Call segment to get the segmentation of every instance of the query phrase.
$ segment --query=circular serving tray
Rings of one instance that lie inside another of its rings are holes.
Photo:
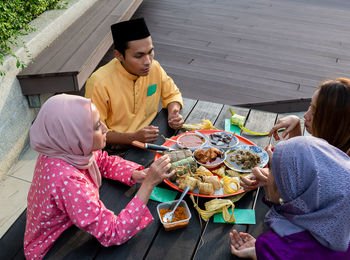
[[[241,188],[241,189],[234,193],[230,194],[223,194],[205,195],[194,192],[189,192],[186,194],[191,194],[195,196],[201,197],[212,198],[219,198],[226,197],[234,195],[237,195],[245,192],[243,188]],[[189,131],[170,138],[172,141],[169,140],[164,143],[163,146],[178,148],[176,143],[174,143],[175,140],[176,142],[178,138],[183,135],[189,133],[195,133],[195,131]],[[164,182],[172,188],[181,192],[184,191],[178,187],[177,184],[165,178]],[[239,140],[240,144],[255,145],[254,143],[247,139],[243,137],[236,135],[235,135]],[[218,132],[222,132],[229,133],[224,131],[218,130],[195,130],[197,131],[204,135],[208,135],[212,133]],[[155,156],[154,161],[163,155],[157,153]],[[208,169],[211,171],[217,169],[215,168],[211,169]],[[220,166],[216,167],[219,168]],[[212,174],[216,175],[215,173]],[[220,175],[219,178],[221,179]]]

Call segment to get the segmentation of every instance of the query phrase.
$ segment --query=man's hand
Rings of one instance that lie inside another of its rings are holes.
[[[167,107],[168,111],[168,123],[171,128],[176,129],[181,129],[181,128],[184,123],[184,121],[182,115],[179,114],[180,109],[181,111],[181,107],[180,103],[174,101],[174,102],[169,103]]]
[[[176,129],[181,129],[181,128],[184,123],[184,122],[183,118],[181,114],[179,114],[180,108],[175,108],[171,111],[169,111],[168,118],[168,123],[171,128]]]
[[[147,126],[142,129],[136,132],[135,131],[135,136],[134,140],[136,140],[145,143],[149,143],[153,142],[157,140],[159,134],[159,130],[157,126]]]

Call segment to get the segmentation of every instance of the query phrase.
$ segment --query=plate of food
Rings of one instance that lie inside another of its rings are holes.
[[[224,162],[227,167],[233,170],[240,172],[251,172],[252,168],[257,167],[261,167],[261,168],[265,167],[268,162],[269,157],[266,151],[259,147],[254,145],[240,145],[226,151],[226,157]]]
[[[238,145],[239,144],[239,140],[234,134],[226,132],[216,132],[208,135],[208,143],[214,147],[224,149],[229,149],[234,147]]]
[[[211,171],[203,166],[199,166],[196,170],[191,172],[187,170],[182,171],[181,167],[177,167],[175,175],[171,178],[165,181],[169,186],[177,190],[182,191],[188,186],[190,187],[188,194],[191,194],[202,197],[211,197],[215,198],[236,195],[244,192],[244,189],[240,185],[240,178],[226,175],[225,173],[221,176],[215,173],[215,170]],[[226,168],[225,164],[222,166]]]
[[[216,168],[217,167],[225,161],[225,153],[223,149],[219,149],[214,147],[206,146],[199,149],[195,150],[193,154],[194,158],[197,163],[198,164],[203,166],[207,168],[208,169]]]
[[[173,155],[169,155],[170,158],[174,158],[179,160],[172,162],[172,168],[176,170],[176,174],[173,178],[164,180],[164,182],[172,188],[181,192],[186,185],[192,186],[188,193],[199,197],[218,198],[241,194],[245,192],[243,188],[239,186],[240,178],[245,176],[245,174],[234,171],[230,169],[224,164],[220,162],[205,167],[200,163],[197,160],[194,156],[190,156],[188,149],[178,149],[174,151],[168,151],[165,153],[177,153]],[[191,133],[199,133],[204,136],[208,140],[208,136],[213,133],[224,132],[219,130],[198,130],[184,133],[173,137],[162,145],[174,148],[179,148],[176,142],[182,136]],[[241,144],[255,145],[251,141],[240,136],[235,136]],[[212,147],[208,142],[207,143],[199,148],[199,149],[203,148]],[[162,155],[157,153],[155,156],[155,160],[159,158]],[[192,150],[193,154],[198,149]]]

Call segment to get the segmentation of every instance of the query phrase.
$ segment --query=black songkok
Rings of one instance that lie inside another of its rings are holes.
[[[135,40],[138,40],[146,38],[151,35],[150,34],[146,24],[144,18],[140,18],[132,20],[126,21],[121,22],[111,25],[111,30],[113,38],[114,44],[114,48],[116,49],[120,49],[119,47],[123,48],[127,42]]]

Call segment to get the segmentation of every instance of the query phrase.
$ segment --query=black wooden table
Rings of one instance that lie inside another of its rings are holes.
[[[213,223],[211,218],[207,223],[201,220],[188,195],[184,197],[191,211],[192,217],[189,224],[186,228],[166,232],[158,218],[156,209],[158,202],[150,200],[147,205],[155,220],[135,236],[124,244],[119,246],[104,247],[93,237],[75,227],[70,228],[64,232],[51,249],[46,257],[50,259],[179,259],[236,259],[230,254],[229,243],[229,232],[234,228],[239,231],[248,232],[256,237],[265,230],[264,217],[268,209],[261,201],[263,194],[263,188],[246,193],[235,205],[236,208],[245,209],[255,209],[256,225],[238,225]],[[210,102],[185,99],[182,113],[186,123],[198,123],[203,119],[208,119],[218,128],[224,130],[225,126],[225,119],[230,118],[229,106]],[[100,191],[101,197],[107,208],[118,214],[128,203],[136,193],[138,186],[130,187],[115,181],[105,179]],[[284,115],[238,107],[232,107],[235,113],[247,117],[245,126],[249,129],[259,132],[268,132],[279,117]],[[147,167],[154,159],[154,153],[134,147],[129,149],[124,158],[141,164]],[[159,126],[160,134],[169,137],[179,134],[167,126],[167,111],[161,110],[151,124]],[[250,140],[260,147],[264,147],[273,141],[268,136],[252,136],[241,131],[240,135]],[[208,198],[199,198],[199,204],[202,209]],[[23,249],[17,253],[16,259],[23,259]],[[156,143],[161,144],[165,141],[159,137]],[[171,189],[162,182],[161,187]]]

